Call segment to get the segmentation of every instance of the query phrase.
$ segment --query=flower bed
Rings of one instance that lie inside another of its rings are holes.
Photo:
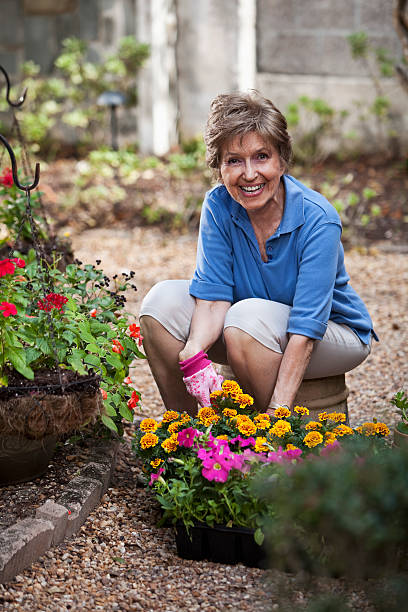
[[[384,423],[370,422],[353,429],[343,424],[346,418],[343,413],[320,413],[318,421],[307,422],[302,418],[308,415],[307,407],[297,406],[291,411],[284,407],[277,408],[272,415],[264,413],[258,414],[253,410],[253,398],[242,391],[236,382],[225,380],[221,390],[211,394],[211,406],[201,408],[196,418],[174,411],[165,412],[161,421],[149,418],[143,420],[133,442],[134,451],[143,461],[148,483],[152,488],[163,510],[163,521],[180,522],[189,530],[198,523],[212,527],[220,525],[253,529],[255,540],[259,545],[264,541],[262,528],[265,517],[274,517],[274,507],[253,486],[255,481],[274,479],[289,474],[296,464],[311,456],[323,456],[344,444],[346,440],[362,437],[381,443],[390,432]]]

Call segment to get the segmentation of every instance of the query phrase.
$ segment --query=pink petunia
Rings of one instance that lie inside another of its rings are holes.
[[[203,462],[202,474],[208,481],[224,482],[228,479],[229,469],[225,468],[219,460],[218,456],[208,456]]]
[[[190,427],[178,432],[177,437],[179,445],[189,449],[193,446],[195,438],[198,434],[198,430],[194,428]]]
[[[249,446],[253,446],[257,443],[256,442],[255,438],[251,437],[245,438],[239,435],[237,437],[230,439],[230,443],[233,443],[238,442],[240,448],[244,448]]]
[[[156,473],[152,473],[150,477],[149,486],[152,486],[153,484],[160,476],[164,471],[164,468],[159,468],[159,471]]]
[[[1,302],[0,305],[0,311],[4,311],[2,313],[4,317],[8,317],[11,315],[16,315],[17,311],[16,307],[13,303],[5,302]]]

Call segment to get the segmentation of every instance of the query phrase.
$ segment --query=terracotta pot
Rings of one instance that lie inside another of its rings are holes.
[[[400,448],[407,447],[408,447],[408,433],[404,433],[395,427],[393,432],[394,446],[396,446]]]
[[[29,439],[22,436],[18,436],[0,435],[0,485],[5,486],[28,481],[40,476],[45,473],[48,467],[54,453],[57,440],[57,436],[50,435],[38,440]]]

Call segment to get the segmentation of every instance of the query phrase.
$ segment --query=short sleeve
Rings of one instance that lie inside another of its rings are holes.
[[[326,222],[312,229],[301,246],[298,274],[294,298],[287,329],[288,333],[304,335],[314,339],[321,340],[325,333],[331,310],[333,298],[333,293],[337,272],[341,232],[341,225],[333,222]]]
[[[196,268],[189,289],[190,294],[198,298],[206,300],[218,300],[232,302],[233,297],[232,245],[228,225],[227,213],[222,210],[223,203],[221,198],[217,198],[213,191],[206,195],[202,208],[197,249]]]

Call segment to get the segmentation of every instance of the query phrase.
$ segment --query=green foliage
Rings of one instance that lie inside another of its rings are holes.
[[[353,191],[350,191],[341,197],[335,197],[338,193],[340,187],[327,182],[328,188],[324,182],[321,191],[332,203],[341,217],[343,228],[343,235],[346,240],[352,242],[359,238],[356,232],[360,229],[368,227],[373,224],[375,218],[381,216],[382,210],[378,204],[369,202],[379,195],[372,187],[364,187],[360,195]],[[348,176],[346,174],[342,182],[345,187],[348,183]]]
[[[79,150],[87,150],[104,139],[104,132],[109,118],[106,109],[97,106],[97,98],[103,91],[112,90],[120,92],[125,96],[127,109],[137,104],[136,80],[138,71],[149,54],[148,45],[138,43],[131,35],[120,40],[117,52],[95,64],[88,60],[87,45],[84,41],[74,38],[65,39],[62,44],[62,51],[55,61],[55,74],[47,77],[41,76],[39,67],[30,61],[22,65],[24,80],[17,88],[28,87],[27,99],[21,111],[17,111],[22,127],[23,136],[33,150],[40,152],[43,158],[47,153],[52,156],[57,150],[58,131],[64,125],[73,130],[72,140],[78,143]],[[7,110],[6,102],[1,102],[0,110]]]
[[[347,576],[354,579],[390,575],[401,569],[408,550],[408,531],[406,518],[408,510],[408,486],[407,476],[408,450],[372,445],[372,440],[362,438],[358,440],[348,440],[341,452],[334,452],[324,460],[307,460],[295,466],[289,478],[264,481],[259,484],[276,511],[276,518],[270,525],[267,534],[272,542],[272,554],[276,562],[282,558],[292,571],[304,570],[334,577]]]
[[[408,433],[408,397],[404,390],[399,390],[394,396],[391,400],[391,403],[397,408],[397,412],[402,420],[397,424],[397,428],[403,433]]]

